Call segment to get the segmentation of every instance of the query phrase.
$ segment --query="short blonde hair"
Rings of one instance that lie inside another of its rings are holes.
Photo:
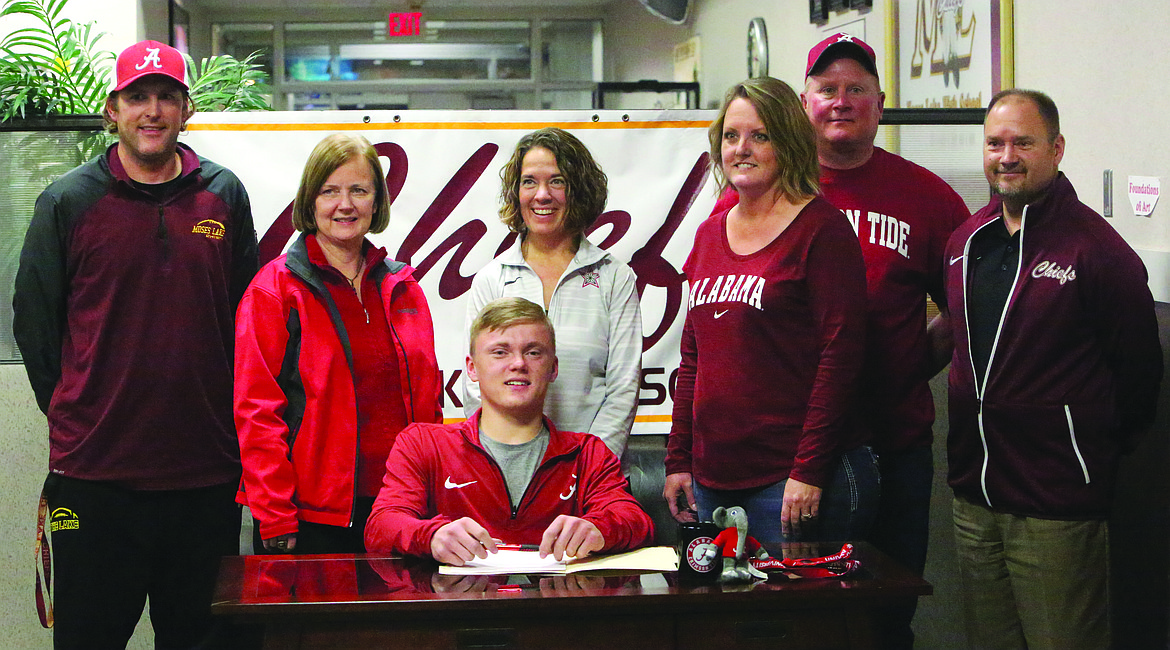
[[[539,305],[523,298],[515,297],[505,297],[490,301],[483,307],[472,322],[469,337],[469,353],[474,354],[476,338],[483,332],[505,330],[513,326],[523,324],[536,324],[545,326],[548,330],[554,354],[555,352],[555,333],[552,323],[544,309]]]
[[[389,198],[383,170],[378,153],[366,138],[359,135],[337,133],[325,137],[313,149],[305,165],[293,206],[292,223],[296,229],[310,234],[318,231],[315,219],[315,203],[322,186],[337,169],[354,159],[364,159],[370,167],[375,189],[375,204],[369,233],[379,233],[385,230],[389,222]]]
[[[796,92],[785,82],[768,76],[746,80],[735,85],[726,92],[720,112],[709,128],[710,156],[719,194],[730,185],[722,168],[722,144],[724,123],[729,105],[738,98],[744,98],[754,107],[769,137],[779,171],[775,187],[791,201],[818,195],[820,170],[816,147],[816,135]]]
[[[526,229],[521,213],[519,202],[519,189],[523,160],[526,154],[534,148],[545,148],[553,154],[558,168],[566,183],[566,213],[564,221],[566,230],[578,236],[593,224],[605,208],[607,197],[607,176],[582,142],[568,131],[555,127],[546,127],[523,136],[517,144],[512,156],[502,169],[500,174],[502,183],[501,196],[500,219],[512,232],[524,233]]]

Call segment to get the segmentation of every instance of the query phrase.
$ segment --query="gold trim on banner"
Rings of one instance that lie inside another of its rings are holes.
[[[707,128],[711,121],[639,121],[617,122],[521,122],[508,123],[451,122],[323,123],[256,124],[188,123],[188,131],[319,131],[404,130],[521,130],[528,131],[551,126],[557,126],[564,129],[612,129]]]

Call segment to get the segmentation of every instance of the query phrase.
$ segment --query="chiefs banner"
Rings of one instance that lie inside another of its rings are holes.
[[[637,275],[643,322],[643,375],[635,433],[667,433],[688,288],[681,271],[698,224],[709,214],[716,197],[708,166],[707,130],[713,111],[348,111],[196,114],[183,140],[200,154],[232,169],[249,190],[263,262],[278,256],[294,236],[289,217],[304,163],[314,145],[331,132],[352,132],[365,136],[381,153],[392,200],[390,228],[370,239],[388,250],[391,257],[414,266],[434,314],[437,353],[445,387],[442,404],[447,421],[462,419],[461,386],[466,349],[464,297],[476,272],[505,247],[510,233],[498,218],[501,169],[521,136],[540,127],[559,126],[581,138],[610,178],[607,208],[587,235],[590,240],[629,264]]]

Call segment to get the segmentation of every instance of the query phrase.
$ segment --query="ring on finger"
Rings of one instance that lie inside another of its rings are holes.
[[[815,517],[812,513],[802,513],[800,517],[803,520],[809,520]]]

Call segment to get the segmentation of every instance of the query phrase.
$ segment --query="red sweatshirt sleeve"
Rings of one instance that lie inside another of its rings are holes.
[[[857,434],[849,428],[857,381],[863,362],[865,330],[866,284],[864,263],[856,236],[844,216],[828,219],[810,244],[807,257],[807,276],[813,315],[818,325],[820,357],[810,397],[802,435],[790,476],[802,482],[818,486],[825,485],[834,459],[843,451],[853,446]]]
[[[235,344],[234,413],[241,456],[243,484],[248,506],[259,522],[261,538],[266,539],[298,531],[297,507],[294,501],[297,485],[296,473],[290,458],[288,427],[281,416],[287,405],[287,398],[277,382],[288,340],[280,297],[258,282],[249,287],[238,307]],[[262,275],[271,275],[271,268],[264,268]]]
[[[422,435],[419,425],[410,425],[399,434],[388,457],[385,476],[365,529],[365,545],[369,552],[400,553],[419,556],[430,556],[430,543],[434,533],[452,519],[442,515],[429,517],[428,478],[432,473],[426,468],[437,453],[432,444],[433,439]]]
[[[694,331],[688,314],[684,322],[680,351],[680,362],[675,391],[672,415],[672,425],[668,440],[665,465],[667,474],[692,472],[692,443],[693,403],[697,361],[697,352]]]
[[[618,459],[599,438],[590,436],[586,439],[581,451],[579,466],[583,476],[579,479],[583,518],[597,526],[605,541],[604,552],[621,552],[638,548],[652,543],[654,531],[652,521],[628,490]]]

